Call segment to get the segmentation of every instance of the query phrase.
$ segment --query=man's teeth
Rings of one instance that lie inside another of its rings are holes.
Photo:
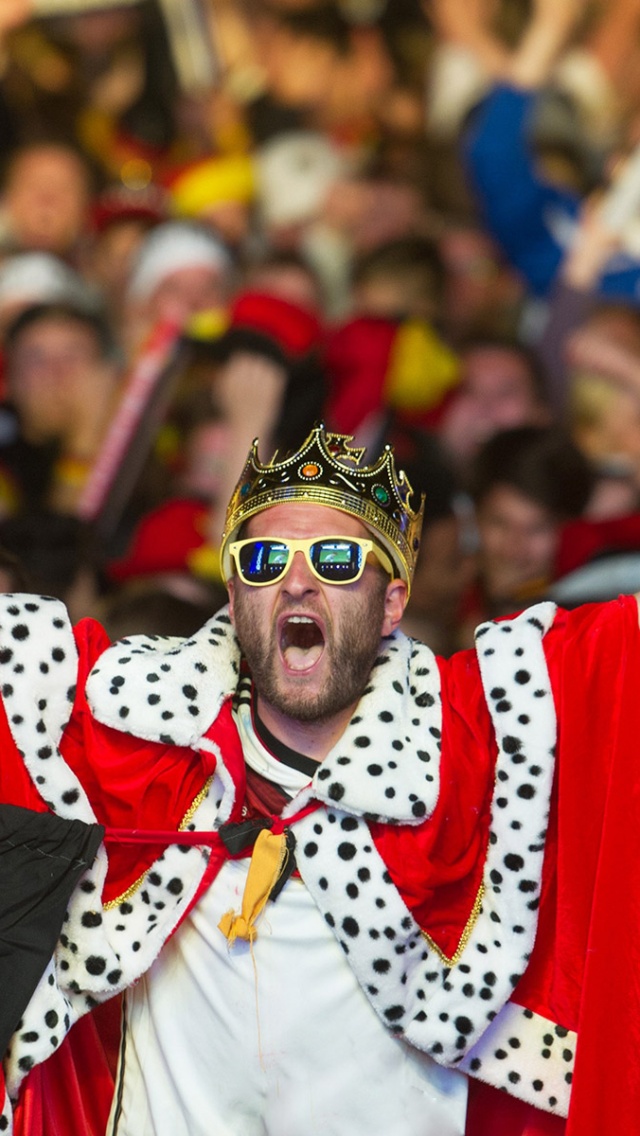
[[[297,623],[313,623],[314,621],[308,617],[300,616],[288,616],[288,622]]]

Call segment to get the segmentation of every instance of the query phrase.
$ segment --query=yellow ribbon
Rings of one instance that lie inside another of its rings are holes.
[[[239,938],[252,943],[257,935],[255,924],[265,905],[273,888],[281,874],[287,858],[286,835],[275,835],[265,828],[259,832],[253,849],[242,901],[241,913],[237,913],[231,910],[224,914],[218,925],[230,944]]]

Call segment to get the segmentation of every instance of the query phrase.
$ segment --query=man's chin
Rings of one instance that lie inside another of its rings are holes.
[[[335,707],[335,700],[323,690],[310,689],[308,684],[304,684],[302,680],[284,684],[279,684],[267,700],[277,713],[294,721],[307,723],[324,720],[331,717],[340,710]]]
[[[305,724],[326,722],[343,713],[346,707],[352,705],[354,698],[345,699],[345,691],[326,681],[315,683],[300,678],[289,681],[278,681],[268,692],[260,691],[262,700],[267,702],[276,713],[292,721]]]

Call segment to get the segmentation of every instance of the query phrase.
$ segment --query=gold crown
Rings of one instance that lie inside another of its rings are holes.
[[[228,579],[233,571],[227,545],[235,538],[242,523],[254,515],[276,504],[296,502],[329,506],[361,520],[378,538],[391,557],[399,575],[410,589],[420,543],[424,498],[415,510],[409,502],[414,492],[404,472],[396,470],[392,447],[387,445],[378,459],[370,466],[360,466],[366,448],[349,446],[353,436],[328,432],[322,424],[315,426],[299,450],[277,462],[277,452],[265,466],[258,458],[258,439],[254,440],[245,466],[228,505],[220,552],[223,578]]]

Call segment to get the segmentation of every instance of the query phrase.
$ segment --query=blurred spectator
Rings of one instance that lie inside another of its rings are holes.
[[[355,433],[360,444],[375,449],[380,444],[391,415],[396,415],[406,423],[425,428],[436,425],[447,403],[447,397],[458,381],[459,369],[458,360],[427,322],[418,320],[400,321],[371,317],[354,317],[328,335],[325,359],[329,389],[326,411],[328,425],[341,432]]]
[[[444,270],[442,327],[449,342],[456,346],[473,337],[486,335],[503,337],[516,336],[520,325],[523,297],[522,283],[487,232],[476,221],[447,216],[438,239],[438,247]]]
[[[331,316],[343,313],[348,302],[348,278],[350,267],[351,250],[347,239],[339,230],[327,223],[325,213],[332,187],[341,184],[349,169],[350,158],[330,139],[318,131],[306,130],[279,131],[256,149],[256,207],[261,236],[267,248],[301,254],[309,260],[322,281],[328,311]]]
[[[565,353],[567,372],[567,402],[566,421],[575,441],[592,463],[598,475],[598,484],[590,508],[590,516],[604,518],[636,511],[640,503],[640,313],[631,309],[596,305],[588,319],[567,339]]]
[[[145,515],[137,526],[124,556],[104,561],[106,588],[100,600],[100,615],[114,621],[109,630],[119,635],[133,633],[133,626],[125,627],[124,620],[135,619],[138,625],[157,608],[160,594],[168,598],[167,611],[155,627],[150,623],[137,628],[152,633],[179,634],[178,622],[184,618],[197,619],[206,609],[205,620],[227,601],[226,591],[221,581],[199,571],[198,554],[206,540],[209,508],[206,500],[191,496],[168,501]],[[195,622],[184,634],[189,634],[198,627]]]
[[[223,462],[217,497],[213,499],[207,532],[208,542],[216,551],[223,528],[224,512],[251,443],[258,436],[261,440],[261,457],[266,458],[277,448],[285,449],[294,444],[321,416],[325,400],[325,381],[318,355],[323,334],[319,310],[308,303],[313,277],[303,276],[287,257],[268,262],[252,276],[258,287],[239,292],[230,306],[228,327],[217,343],[216,350],[221,361],[212,385],[212,399],[224,432]]]
[[[5,0],[1,8],[13,9],[13,20],[0,18],[0,39],[5,38],[6,54],[2,84],[17,138],[22,141],[48,137],[79,145],[108,179],[129,177],[130,163],[145,164],[147,180],[169,154],[176,137],[177,81],[163,16],[156,0],[140,0],[135,4],[82,8],[47,15],[31,0]]]
[[[363,160],[355,148],[342,145],[317,130],[282,131],[269,139],[256,151],[257,202],[258,216],[265,241],[274,248],[298,250],[309,259],[323,281],[330,318],[342,318],[350,307],[350,273],[355,259],[393,241],[421,234],[426,226],[424,194],[409,176],[400,177]]]
[[[362,254],[355,260],[352,273],[352,300],[354,311],[361,315],[397,319],[412,317],[422,319],[436,326],[441,326],[445,281],[445,268],[437,243],[427,237],[414,235],[377,245],[371,250]]]
[[[98,297],[92,293],[83,277],[60,258],[46,252],[26,252],[6,257],[0,264],[0,334],[25,308],[38,303],[55,302],[69,302],[90,311],[98,307]]]
[[[496,434],[479,452],[473,467],[469,487],[475,508],[478,542],[476,561],[476,579],[463,604],[462,639],[470,645],[473,630],[483,619],[492,618],[522,609],[545,593],[553,579],[563,523],[585,513],[593,487],[593,473],[588,462],[565,434],[549,427],[523,426]]]
[[[106,187],[94,200],[91,211],[91,222],[86,239],[81,265],[85,279],[95,287],[114,325],[120,327],[124,318],[126,286],[138,248],[150,230],[168,217],[168,196],[159,186],[152,184],[137,188],[128,188],[120,183]]]
[[[325,357],[328,384],[327,421],[337,430],[356,433],[361,444],[377,448],[391,414],[408,424],[424,428],[435,426],[459,377],[459,361],[439,332],[442,308],[443,268],[436,245],[425,237],[412,236],[382,244],[355,260],[353,275],[353,316],[328,333]]]
[[[224,325],[223,313],[229,300],[234,280],[232,257],[224,243],[205,227],[187,221],[167,221],[152,229],[143,240],[132,263],[126,290],[125,325],[123,329],[124,344],[130,358],[134,358],[151,332],[160,323],[169,322],[184,330],[194,317],[206,314],[212,327]]]
[[[263,138],[275,130],[286,112],[304,115],[307,123],[332,135],[360,143],[370,135],[377,111],[392,87],[394,79],[393,60],[384,36],[378,24],[351,23],[342,8],[328,1],[294,9],[267,5],[258,10],[254,26],[263,85],[262,93],[251,107],[250,122],[255,133]]]
[[[315,314],[321,322],[324,318],[325,299],[321,280],[308,259],[296,251],[276,249],[249,260],[244,269],[243,278],[243,288],[272,294],[299,306]]]
[[[531,19],[516,47],[511,52],[493,35],[488,10],[464,5],[458,0],[436,0],[433,6],[443,34],[457,38],[486,66],[491,77],[490,89],[470,114],[463,136],[464,162],[485,223],[509,260],[520,271],[533,295],[546,296],[565,254],[575,239],[575,225],[580,203],[590,183],[575,166],[567,178],[565,166],[560,174],[558,142],[551,144],[552,161],[545,163],[544,147],[532,139],[532,121],[538,102],[538,92],[549,85],[552,71],[567,46],[585,9],[584,0],[573,0],[564,4],[534,3]],[[605,296],[633,298],[640,273],[640,261],[631,256],[626,263],[605,263],[594,287]],[[611,20],[620,36],[619,51],[629,51],[628,32],[637,35],[639,15],[636,4],[621,0],[602,19]],[[563,150],[563,162],[572,155],[569,141]],[[574,118],[574,135],[579,133],[579,117]],[[575,181],[580,182],[580,192],[576,192]]]
[[[491,338],[480,338],[469,342],[460,350],[461,382],[444,411],[438,427],[438,434],[446,450],[456,462],[460,470],[467,468],[482,446],[498,431],[519,426],[544,424],[550,421],[543,374],[534,353],[514,340]]]
[[[48,142],[33,142],[13,152],[4,172],[0,201],[0,247],[7,253],[36,250],[55,254],[73,263],[78,259],[89,221],[89,210],[93,186],[90,166],[80,151],[67,144]]]
[[[281,405],[274,407],[274,414],[263,435],[274,448],[289,448],[322,416],[327,394],[326,378],[320,357],[325,333],[322,286],[313,268],[304,257],[294,252],[277,251],[252,261],[245,271],[242,288],[237,292],[229,308],[229,324],[218,345],[218,356],[232,364],[235,355],[252,355],[272,362],[282,369],[285,380]],[[249,425],[256,412],[245,407],[244,413],[247,445],[259,432],[256,428],[250,436]],[[225,387],[218,381],[214,386],[214,404],[218,405],[219,391]]]
[[[73,512],[109,422],[118,392],[119,369],[113,358],[113,343],[108,327],[97,313],[69,302],[39,304],[26,308],[5,331],[5,345],[7,400],[2,408],[1,427],[0,464],[13,483],[19,507],[26,510],[46,506],[61,512]]]

